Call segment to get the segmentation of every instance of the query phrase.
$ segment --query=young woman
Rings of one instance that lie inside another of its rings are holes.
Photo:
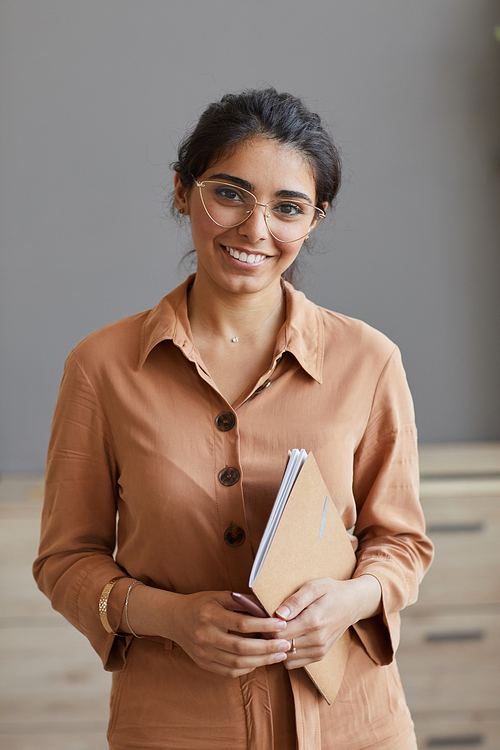
[[[226,96],[208,108],[180,146],[174,181],[176,210],[190,222],[197,263],[196,272],[149,311],[112,324],[84,339],[67,358],[49,449],[41,544],[34,570],[39,585],[56,608],[87,636],[113,677],[108,743],[113,750],[148,748],[203,750],[415,749],[413,728],[394,661],[399,629],[399,611],[416,599],[418,585],[433,555],[419,503],[416,437],[412,404],[397,346],[364,323],[318,307],[284,280],[302,245],[334,202],[341,181],[338,152],[318,118],[295,97],[268,89]],[[323,578],[306,583],[267,620],[251,616],[232,601],[231,591],[248,593],[248,575],[283,472],[289,448],[312,450],[356,549],[357,566],[352,580],[341,582]],[[353,635],[346,671],[336,701],[329,707],[301,667],[321,659],[349,626]]]

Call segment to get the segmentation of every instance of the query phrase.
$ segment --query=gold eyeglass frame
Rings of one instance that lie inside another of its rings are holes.
[[[275,240],[282,243],[296,242],[304,238],[308,238],[309,234],[313,231],[326,216],[326,214],[323,210],[304,201],[298,201],[314,208],[319,217],[314,225],[303,235],[293,240],[281,240],[275,235],[269,226],[268,219],[271,215],[266,212],[269,204],[273,203],[278,199],[274,199],[265,204],[258,201],[256,196],[250,191],[233,184],[217,180],[207,180],[200,182],[193,176],[194,181],[199,189],[200,196],[204,209],[211,220],[218,226],[222,228],[233,228],[239,226],[249,219],[253,214],[257,206],[262,206],[264,209],[264,218],[268,231]],[[209,183],[215,183],[221,185],[225,185],[232,188],[243,191],[254,199],[254,205],[251,211],[247,211],[248,215],[237,224],[223,225],[215,221],[208,210],[204,200],[202,188]]]

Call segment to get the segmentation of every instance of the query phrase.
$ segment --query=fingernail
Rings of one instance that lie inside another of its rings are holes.
[[[275,627],[277,631],[278,630],[282,630],[286,628],[287,626],[287,622],[283,620],[278,620],[278,621]]]
[[[287,656],[287,654],[285,653],[279,653],[275,655],[274,659],[276,662],[280,662],[286,660]]]
[[[290,650],[291,648],[291,643],[287,642],[289,641],[285,641],[280,644],[279,649],[280,652],[286,652]]]
[[[279,607],[276,613],[277,616],[285,619],[289,617],[291,613],[291,610],[286,605],[284,606]]]

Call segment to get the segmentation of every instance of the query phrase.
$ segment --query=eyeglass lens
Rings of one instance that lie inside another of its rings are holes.
[[[224,227],[234,227],[244,222],[252,213],[256,206],[256,197],[247,190],[225,183],[214,181],[207,181],[199,184],[203,204],[210,218],[218,225]],[[287,198],[282,198],[269,202],[264,210],[266,223],[271,234],[280,241],[289,242],[300,239],[312,231],[322,217],[317,208],[307,203]]]

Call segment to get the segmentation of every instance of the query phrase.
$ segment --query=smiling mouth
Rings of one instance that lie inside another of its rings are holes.
[[[251,253],[241,252],[232,248],[233,247],[224,246],[227,253],[231,255],[234,258],[242,262],[252,265],[260,262],[268,256],[261,254],[257,254]]]

